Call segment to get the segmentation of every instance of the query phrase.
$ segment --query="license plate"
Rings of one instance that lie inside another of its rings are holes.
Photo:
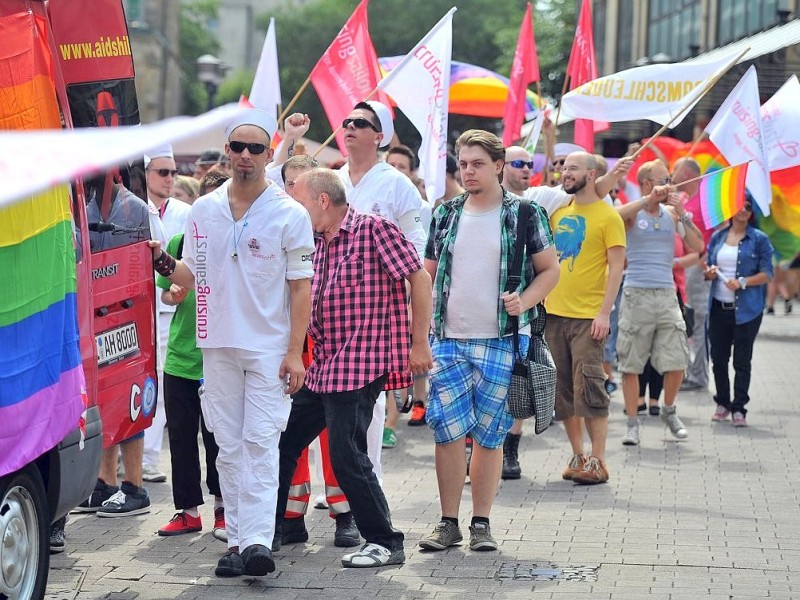
[[[98,366],[101,367],[116,363],[139,352],[139,345],[137,332],[135,323],[133,322],[102,333],[96,336],[96,342],[98,357]]]

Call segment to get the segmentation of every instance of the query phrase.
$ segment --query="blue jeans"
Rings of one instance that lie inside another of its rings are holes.
[[[280,463],[279,486],[276,515],[285,515],[289,489],[299,455],[327,426],[331,461],[336,478],[349,503],[359,531],[367,542],[378,544],[393,551],[403,548],[404,534],[393,527],[387,501],[375,475],[367,451],[367,430],[371,422],[376,398],[383,389],[387,379],[386,374],[357,390],[325,394],[314,393],[305,386],[294,395],[288,424],[280,439]]]

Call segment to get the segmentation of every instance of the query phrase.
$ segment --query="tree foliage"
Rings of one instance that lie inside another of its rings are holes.
[[[521,20],[525,10],[525,0],[391,0],[373,0],[369,6],[369,28],[378,56],[405,55],[419,40],[454,5],[459,6],[453,21],[453,59],[486,67],[508,77]],[[266,31],[270,17],[275,17],[284,106],[287,104],[358,4],[358,0],[311,0],[300,6],[286,3],[272,12],[259,15],[258,26]],[[575,29],[577,1],[541,0],[537,4],[534,18],[535,32],[544,94],[553,97],[559,93]],[[330,126],[313,88],[309,86],[293,109],[308,113],[312,118],[311,137],[322,139],[330,133]],[[451,116],[451,129],[463,129],[476,126],[493,129],[499,124],[482,119]],[[401,117],[395,125],[398,133],[405,142],[413,144],[419,137],[413,126]]]
[[[217,54],[220,49],[220,44],[217,38],[208,28],[208,22],[217,19],[220,0],[186,0],[181,2],[179,16],[179,48],[180,56],[184,64],[184,79],[183,83],[184,97],[184,113],[191,115],[199,114],[206,109],[208,98],[205,87],[193,76],[195,68],[195,60],[205,54]]]

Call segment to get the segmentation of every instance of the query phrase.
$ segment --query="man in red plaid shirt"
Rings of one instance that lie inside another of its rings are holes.
[[[277,514],[284,515],[290,483],[300,452],[327,426],[331,459],[336,477],[349,502],[355,521],[366,543],[359,551],[343,556],[344,567],[377,567],[404,563],[403,534],[392,526],[388,505],[367,454],[366,437],[376,399],[386,383],[389,373],[411,372],[423,375],[433,364],[428,335],[432,306],[432,284],[412,243],[405,238],[398,226],[379,216],[356,213],[348,204],[344,187],[334,170],[316,169],[300,176],[295,183],[293,195],[308,211],[317,237],[313,262],[315,274],[312,283],[312,311],[309,333],[314,343],[313,360],[307,371],[304,387],[294,395],[289,422],[280,440],[280,483]],[[413,322],[408,315],[405,281],[409,282]]]

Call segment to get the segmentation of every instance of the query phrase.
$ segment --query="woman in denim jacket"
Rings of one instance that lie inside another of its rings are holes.
[[[708,245],[708,266],[705,271],[706,278],[713,281],[709,302],[708,339],[717,394],[714,398],[717,405],[712,421],[724,421],[732,414],[732,422],[735,427],[746,427],[746,405],[750,399],[748,393],[751,376],[751,363],[754,340],[759,330],[765,305],[766,286],[773,275],[772,257],[774,250],[767,236],[749,224],[752,214],[752,203],[748,194],[744,207],[730,220],[729,225],[712,236]],[[732,347],[735,375],[733,389],[733,400],[731,401],[728,368]]]

